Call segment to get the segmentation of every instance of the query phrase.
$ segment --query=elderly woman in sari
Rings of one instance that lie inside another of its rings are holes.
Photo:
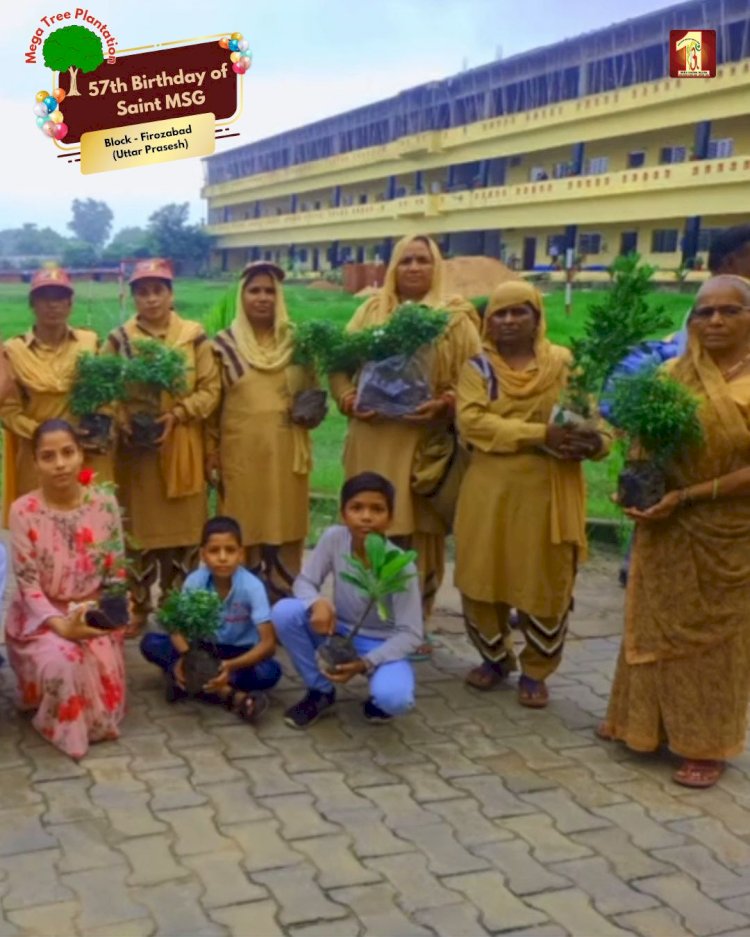
[[[207,429],[207,475],[219,485],[222,512],[236,519],[242,528],[248,568],[264,581],[272,602],[289,595],[295,578],[300,572],[308,523],[309,477],[312,466],[312,451],[308,430],[319,424],[325,414],[321,408],[317,419],[305,420],[292,414],[296,395],[316,387],[314,371],[293,363],[294,337],[282,291],[283,270],[275,264],[261,261],[249,264],[243,271],[237,290],[235,319],[230,327],[217,334],[213,343],[222,376],[222,400]]]
[[[601,457],[607,452],[607,438],[597,431],[571,429],[550,423],[551,412],[565,386],[570,362],[569,350],[548,342],[541,295],[532,285],[520,281],[504,283],[492,293],[486,311],[482,352],[463,366],[458,386],[457,416],[460,434],[471,450],[470,463],[461,486],[456,517],[456,584],[461,593],[468,634],[484,661],[467,675],[467,683],[483,691],[493,688],[516,667],[509,622],[511,608],[517,609],[526,644],[520,658],[519,703],[539,709],[549,702],[545,679],[553,673],[561,659],[577,566],[585,558],[585,487],[581,460]]]
[[[389,480],[396,490],[395,512],[388,536],[401,546],[417,550],[425,617],[428,617],[444,573],[445,524],[426,498],[411,492],[412,473],[418,448],[431,428],[450,425],[454,418],[456,384],[461,365],[480,351],[479,318],[473,306],[459,297],[447,298],[444,287],[444,263],[437,246],[428,236],[404,237],[396,245],[386,274],[383,288],[359,307],[347,327],[350,332],[385,324],[398,305],[409,301],[450,312],[449,326],[435,344],[431,364],[432,399],[420,406],[413,415],[398,420],[382,418],[376,413],[358,411],[355,406],[357,391],[356,381],[341,375],[331,375],[331,387],[341,411],[350,418],[344,454],[344,463],[346,478],[365,471],[376,472]]]
[[[673,463],[668,474],[668,494],[648,511],[628,510],[637,525],[626,603],[625,630],[606,719],[598,731],[601,737],[621,740],[636,751],[653,751],[663,743],[683,760],[672,778],[685,787],[711,787],[720,777],[726,761],[745,749],[750,679],[750,280],[724,274],[707,281],[699,291],[689,321],[688,351],[665,366],[671,376],[693,391],[701,400],[700,418],[704,433],[703,444]]]
[[[69,324],[75,290],[67,272],[60,268],[39,270],[31,280],[29,302],[34,319],[33,327],[29,331],[6,342],[4,348],[10,370],[17,383],[17,393],[8,396],[0,410],[0,418],[5,428],[4,471],[4,514],[6,518],[12,500],[36,487],[36,469],[31,442],[34,431],[45,419],[70,419],[70,398],[78,358],[85,352],[96,353],[98,342],[96,333],[87,329],[73,328]],[[94,469],[102,481],[112,479],[112,455],[86,452],[86,465]]]

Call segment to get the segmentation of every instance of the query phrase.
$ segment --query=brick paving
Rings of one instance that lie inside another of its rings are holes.
[[[12,678],[6,665],[0,673],[0,935],[112,935],[351,937],[405,935],[527,935],[531,937],[635,935],[750,935],[750,755],[738,757],[713,792],[689,792],[669,782],[674,763],[666,756],[640,756],[597,740],[592,731],[604,711],[619,640],[623,603],[612,561],[600,555],[582,574],[565,662],[550,683],[552,703],[544,713],[525,710],[516,704],[514,682],[488,695],[464,687],[461,678],[474,656],[462,633],[453,592],[443,590],[435,660],[418,664],[418,705],[412,713],[386,726],[365,725],[359,707],[366,691],[363,683],[347,686],[334,713],[303,734],[284,726],[281,711],[300,695],[300,685],[284,658],[285,677],[262,724],[255,731],[222,709],[188,702],[164,703],[160,675],[128,647],[130,705],[120,741],[95,746],[79,765],[56,753],[12,707]]]

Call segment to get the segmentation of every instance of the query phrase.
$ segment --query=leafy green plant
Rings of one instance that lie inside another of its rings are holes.
[[[323,669],[328,670],[340,664],[353,660],[358,656],[354,644],[354,640],[374,606],[381,620],[386,620],[389,614],[384,600],[389,596],[406,591],[415,574],[407,570],[408,566],[416,561],[417,551],[404,551],[394,548],[389,549],[385,537],[371,532],[365,539],[365,561],[354,555],[347,557],[348,570],[340,574],[341,578],[358,589],[368,601],[355,627],[346,635],[332,634],[325,643],[318,648],[317,657]]]
[[[612,401],[612,417],[617,426],[625,432],[631,443],[639,443],[650,460],[663,469],[666,465],[692,447],[700,444],[703,438],[702,428],[698,416],[700,401],[689,389],[657,368],[652,368],[637,374],[619,379],[615,384]]]
[[[70,402],[70,410],[74,416],[79,417],[97,412],[101,407],[124,399],[125,391],[124,359],[116,355],[97,355],[87,352],[78,357]]]
[[[180,633],[191,645],[203,641],[210,641],[215,638],[221,624],[222,600],[216,592],[202,589],[180,591],[174,590],[170,592],[158,613],[158,621],[169,633]]]
[[[183,352],[153,339],[145,339],[133,342],[134,356],[126,361],[125,370],[125,382],[130,383],[146,384],[155,389],[163,390],[173,394],[183,393],[186,387],[187,362]]]
[[[573,365],[564,400],[564,406],[585,417],[591,416],[591,402],[599,397],[606,380],[613,369],[631,349],[654,333],[669,327],[672,321],[661,304],[649,304],[650,280],[655,268],[640,262],[640,255],[632,253],[616,259],[612,266],[613,284],[604,301],[590,306],[583,336],[572,341]]]
[[[324,373],[341,372],[352,374],[369,361],[380,361],[395,355],[413,356],[421,346],[432,344],[445,330],[449,320],[449,313],[414,303],[405,303],[398,307],[389,318],[386,324],[348,333],[341,327],[329,321],[309,321],[301,324],[296,331],[295,344],[295,362],[305,365],[315,363]]]

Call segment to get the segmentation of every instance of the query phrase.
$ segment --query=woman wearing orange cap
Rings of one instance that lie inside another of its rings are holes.
[[[155,259],[138,262],[129,281],[137,314],[109,335],[104,349],[129,358],[133,356],[133,341],[153,339],[183,352],[187,360],[187,385],[184,393],[174,396],[161,394],[161,414],[158,421],[163,427],[158,449],[138,448],[131,444],[130,418],[136,411],[136,400],[125,401],[120,412],[121,432],[117,451],[116,472],[119,499],[124,511],[127,530],[138,550],[131,585],[135,627],[141,626],[151,608],[151,587],[158,582],[163,597],[170,588],[179,586],[187,573],[196,565],[201,531],[208,514],[204,474],[204,423],[217,406],[220,392],[219,371],[203,328],[197,323],[182,319],[173,309],[173,274],[167,260]]]
[[[248,567],[263,579],[273,601],[289,594],[294,578],[299,574],[308,526],[309,473],[313,464],[308,430],[318,424],[325,414],[322,409],[314,420],[293,416],[293,403],[297,394],[316,387],[315,374],[309,369],[293,364],[294,338],[282,291],[283,269],[272,263],[261,261],[246,266],[237,288],[236,313],[232,326],[219,333],[213,342],[221,368],[223,390],[221,406],[211,423],[208,444],[208,474],[220,482],[221,511],[239,520],[243,534]]]
[[[35,320],[32,328],[25,334],[11,339],[5,344],[5,353],[18,388],[18,393],[7,398],[0,409],[0,418],[5,428],[4,475],[4,518],[13,500],[37,487],[37,476],[31,443],[32,434],[42,422],[51,419],[71,420],[69,404],[78,358],[85,352],[96,353],[98,341],[96,332],[69,326],[74,290],[67,272],[59,268],[38,270],[30,283],[29,302]],[[101,481],[112,479],[112,455],[86,452],[86,466],[94,469]]]

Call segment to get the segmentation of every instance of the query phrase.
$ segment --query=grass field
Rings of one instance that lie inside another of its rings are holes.
[[[133,312],[128,296],[121,314],[117,285],[83,282],[76,287],[73,324],[94,329],[103,336]],[[342,478],[341,454],[346,425],[346,421],[333,406],[324,424],[314,432],[315,464],[312,480],[313,489],[318,493],[332,495],[338,491]],[[327,318],[343,323],[347,321],[361,300],[340,292],[311,290],[303,286],[289,286],[285,291],[291,316],[298,321],[313,318]],[[601,300],[604,291],[580,290],[574,294],[573,314],[569,318],[565,316],[562,291],[550,293],[546,300],[549,338],[555,343],[566,344],[582,331],[588,306]],[[175,293],[175,306],[182,316],[203,321],[228,289],[226,282],[187,279],[178,281]],[[614,487],[618,468],[613,459],[600,463],[587,463],[586,469],[589,486],[588,516],[604,518],[621,516],[608,498]],[[19,284],[0,284],[0,331],[4,339],[27,330],[30,322],[26,286]],[[654,300],[663,303],[672,320],[674,330],[679,327],[690,304],[690,296],[666,292],[653,295]]]

